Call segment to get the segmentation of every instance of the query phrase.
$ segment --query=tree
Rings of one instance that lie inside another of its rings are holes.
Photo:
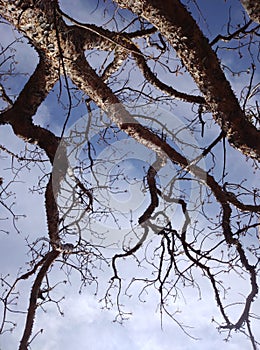
[[[20,36],[15,41],[1,46],[1,127],[10,126],[13,134],[23,141],[17,154],[8,144],[1,144],[1,153],[11,161],[0,174],[3,234],[14,230],[21,231],[14,199],[20,177],[35,172],[39,183],[30,190],[43,196],[47,220],[46,233],[29,237],[23,232],[30,256],[28,267],[18,271],[18,278],[3,274],[1,300],[3,314],[0,329],[2,334],[13,329],[15,313],[22,312],[17,291],[21,282],[29,280],[31,287],[19,349],[30,349],[36,336],[33,329],[37,309],[54,302],[59,307],[60,303],[53,295],[60,282],[50,282],[50,277],[59,266],[68,281],[75,272],[80,273],[81,287],[98,282],[95,270],[109,268],[112,274],[104,299],[106,307],[116,302],[118,311],[117,320],[122,321],[126,315],[119,299],[134,285],[140,285],[140,296],[153,287],[158,291],[161,315],[166,314],[187,331],[173,311],[171,303],[188,289],[196,289],[199,296],[210,284],[219,313],[215,321],[220,332],[226,332],[228,340],[234,331],[243,332],[256,350],[258,344],[254,332],[257,316],[253,308],[258,293],[259,249],[258,229],[259,195],[256,179],[260,154],[257,66],[259,62],[259,6],[256,1],[241,1],[251,18],[240,8],[242,16],[229,15],[223,31],[209,40],[197,24],[203,20],[202,29],[210,34],[210,24],[203,16],[196,1],[122,0],[97,4],[97,9],[104,11],[104,23],[91,24],[91,15],[84,23],[70,16],[56,0],[0,1],[1,25],[13,27]],[[15,66],[21,40],[37,52],[38,63],[29,78],[21,76]],[[58,100],[47,126],[42,119],[37,125],[37,110],[54,97]],[[238,83],[243,85],[238,99],[230,85]],[[138,271],[129,277],[125,272],[130,261]],[[15,94],[12,87],[26,78],[26,84]],[[232,291],[237,282],[241,287],[241,294]],[[180,109],[184,117],[173,117]],[[12,219],[14,229],[6,229]],[[133,193],[130,202],[126,188]],[[205,287],[201,275],[210,283]],[[124,201],[128,201],[128,208],[123,208]],[[134,174],[127,172],[133,166]],[[59,115],[63,111],[64,121]]]

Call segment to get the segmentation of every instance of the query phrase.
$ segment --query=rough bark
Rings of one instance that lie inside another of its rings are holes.
[[[59,255],[60,253],[57,251],[51,251],[46,255],[45,260],[37,275],[32,287],[29,304],[26,321],[25,330],[22,338],[20,343],[19,350],[27,350],[28,348],[29,339],[31,335],[35,318],[35,314],[37,306],[37,300],[42,282],[44,277],[45,277],[51,265],[54,261]]]
[[[241,0],[242,5],[243,5],[247,12],[250,18],[254,21],[260,23],[260,5],[259,1],[255,0]]]
[[[126,8],[143,17],[155,26],[161,32],[176,51],[178,55],[182,60],[205,98],[215,119],[223,130],[227,135],[229,142],[247,156],[260,160],[260,133],[248,120],[242,110],[235,95],[220,66],[218,58],[207,40],[190,14],[179,0],[168,0],[164,1],[156,0],[117,0],[116,2],[122,7]]]

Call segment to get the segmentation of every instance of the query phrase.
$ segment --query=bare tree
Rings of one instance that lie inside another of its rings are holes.
[[[0,218],[3,223],[12,219],[14,229],[19,232],[18,214],[14,201],[19,175],[36,167],[42,176],[32,191],[43,195],[47,221],[46,234],[25,239],[30,254],[29,269],[19,271],[17,279],[1,274],[2,287],[1,300],[3,313],[0,328],[1,334],[13,328],[12,314],[23,311],[15,309],[18,285],[25,280],[32,280],[24,329],[19,349],[28,349],[35,337],[33,326],[37,309],[50,302],[61,303],[53,297],[53,290],[59,283],[52,285],[48,279],[55,266],[60,266],[68,280],[74,272],[79,273],[82,283],[80,289],[89,284],[98,284],[94,270],[108,264],[111,268],[111,280],[104,297],[105,304],[109,306],[116,290],[117,320],[122,321],[126,316],[120,304],[120,295],[141,282],[140,297],[152,287],[158,291],[161,314],[166,314],[186,330],[169,306],[182,292],[183,287],[196,289],[200,295],[204,291],[199,276],[205,276],[210,283],[221,318],[216,320],[220,332],[226,332],[228,340],[233,331],[243,332],[256,350],[257,344],[251,323],[259,318],[252,310],[258,293],[259,249],[259,189],[256,182],[260,152],[257,68],[259,64],[259,6],[257,1],[241,1],[252,19],[248,18],[242,6],[240,22],[233,19],[231,10],[224,30],[208,39],[198,24],[202,19],[209,34],[210,23],[203,16],[196,1],[160,0],[118,0],[112,3],[97,3],[97,8],[104,11],[104,22],[99,25],[80,22],[65,11],[57,0],[0,1],[1,26],[12,26],[17,34],[16,42],[1,46],[1,105],[0,126],[11,126],[13,133],[25,143],[19,154],[1,141],[0,154],[10,160],[10,168],[0,174],[0,204],[4,211]],[[38,58],[37,66],[17,95],[13,95],[8,86],[20,80],[16,70],[16,51],[21,40],[34,48]],[[63,121],[54,111],[49,126],[34,122],[39,108],[48,96],[54,95],[66,113]],[[130,258],[147,272],[123,279],[125,266]],[[115,205],[113,196],[123,199],[127,188],[134,189],[134,199],[126,210]],[[134,176],[127,175],[126,164],[136,146],[146,155],[131,162],[136,168]],[[232,293],[231,284],[242,283],[243,295]],[[238,99],[230,85],[237,82],[243,85]],[[241,173],[233,172],[232,157],[241,167]],[[180,105],[185,114],[184,118],[173,118]],[[122,231],[124,235],[110,237],[111,231]],[[60,127],[59,133],[55,127],[55,121]],[[186,91],[176,87],[185,85]],[[104,148],[109,149],[104,157]],[[227,51],[232,59],[227,59]]]

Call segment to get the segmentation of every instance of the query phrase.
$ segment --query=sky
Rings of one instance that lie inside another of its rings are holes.
[[[218,320],[218,311],[208,282],[201,276],[196,276],[203,287],[202,297],[190,287],[180,291],[184,296],[171,301],[172,306],[177,321],[192,328],[185,328],[191,336],[182,331],[178,324],[165,315],[161,318],[158,293],[151,289],[147,295],[144,291],[139,301],[140,286],[134,283],[129,290],[129,295],[122,295],[123,308],[129,313],[129,319],[122,323],[114,322],[117,312],[115,304],[108,311],[104,306],[103,298],[111,276],[111,269],[103,265],[102,270],[93,272],[99,277],[99,288],[97,292],[94,285],[87,286],[80,294],[80,277],[76,274],[71,275],[68,283],[62,283],[52,292],[57,301],[61,299],[62,316],[54,302],[39,308],[36,318],[34,332],[44,329],[43,333],[38,335],[32,343],[32,349],[42,350],[53,349],[68,349],[75,346],[79,349],[112,350],[154,350],[205,349],[216,350],[221,347],[226,350],[249,349],[249,344],[243,335],[234,334],[229,342],[224,342],[225,334],[219,334],[215,324],[211,322],[213,316]],[[14,278],[17,273],[17,266],[28,267],[24,264],[28,259],[28,248],[25,244],[25,238],[31,243],[37,238],[46,236],[46,222],[42,195],[33,192],[33,187],[42,182],[44,173],[39,167],[32,167],[28,170],[24,169],[16,174],[11,171],[11,161],[1,153],[0,174],[4,171],[6,179],[15,179],[15,183],[10,186],[10,191],[17,193],[9,199],[15,202],[15,211],[27,216],[21,217],[16,223],[19,233],[14,230],[10,220],[3,222],[1,229],[10,232],[0,234],[0,263],[2,276],[9,274]],[[192,1],[186,1],[207,36],[212,39],[223,26],[228,15],[227,8],[232,4],[232,17],[235,22],[241,15],[241,6],[239,1],[201,0],[196,3],[200,6],[201,14]],[[103,145],[99,145],[98,150],[105,160],[113,156],[121,160],[119,165],[130,178],[136,177],[141,179],[140,167],[145,166],[145,160],[149,157],[142,148],[134,143],[127,144],[121,139],[114,146],[117,151],[122,149],[122,144],[127,146],[127,153],[123,156],[117,156]],[[7,78],[5,85],[14,96],[20,91],[37,64],[37,56],[33,49],[24,42],[16,44],[15,58],[17,62],[16,70],[20,75]],[[102,4],[96,9],[97,2],[78,0],[74,1],[62,0],[60,4],[62,9],[76,19],[85,22],[113,26],[113,20],[109,21],[109,14],[105,19]],[[57,85],[38,110],[34,122],[45,126],[49,125],[52,131],[59,134],[61,126],[66,117],[66,111],[56,102],[59,89]],[[17,314],[12,316],[18,325],[12,333],[7,332],[0,337],[0,350],[11,350],[17,348],[23,327],[24,315]],[[30,155],[30,147],[13,135],[8,126],[0,127],[0,142],[16,153],[25,148]],[[244,164],[243,160],[237,153],[233,152],[227,162],[229,177],[235,180],[239,177],[241,168]],[[79,125],[86,110],[79,105],[72,113],[66,136]],[[19,34],[4,24],[0,24],[1,42],[4,47]],[[32,280],[23,282],[19,287],[20,305],[26,311],[28,300],[28,295]],[[125,286],[133,275],[138,275],[134,262],[129,259],[127,267],[123,272]],[[50,281],[64,281],[64,274],[59,263],[50,274]],[[180,103],[173,111],[179,122],[190,111],[185,105]],[[239,80],[230,75],[233,87],[238,95],[248,78],[246,75]],[[191,90],[196,88],[191,79],[186,77],[174,81],[177,88],[189,86]],[[115,198],[115,206],[123,202],[127,207],[137,192],[130,186],[133,196]],[[205,143],[215,134],[215,125],[207,131]],[[118,235],[118,231],[113,222],[109,222],[111,232]],[[232,56],[223,51],[224,62],[228,62]],[[255,303],[255,312],[259,314],[260,307],[258,299]],[[172,170],[167,164],[162,170],[167,174]],[[243,286],[232,284],[237,294]],[[6,212],[0,206],[0,217],[6,217]],[[221,177],[222,167],[217,165],[216,170]],[[88,58],[94,65],[97,55]],[[66,101],[66,92],[64,88],[61,100]],[[170,77],[165,74],[163,78],[170,83]],[[140,174],[135,174],[135,167],[139,167]],[[92,132],[94,138],[98,131],[94,128]],[[142,207],[138,206],[136,213],[137,217]],[[192,139],[193,135],[186,134],[185,138]],[[168,181],[163,174],[160,181]],[[133,184],[141,187],[141,180]],[[252,177],[252,181],[257,185],[257,179]],[[46,162],[45,172],[50,168]],[[209,26],[204,23],[203,15]],[[237,67],[241,64],[238,60]],[[135,158],[135,162],[129,161]]]

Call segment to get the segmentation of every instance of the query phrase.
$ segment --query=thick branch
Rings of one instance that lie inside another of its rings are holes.
[[[38,108],[44,100],[54,85],[58,78],[58,75],[52,69],[50,63],[45,57],[41,57],[40,61],[31,77],[30,78],[19,95],[12,107],[0,115],[0,124],[10,124],[12,127],[15,134],[26,141],[32,143],[38,144],[41,148],[45,150],[47,155],[51,161],[53,161],[59,142],[58,138],[51,132],[44,128],[42,128],[33,124],[32,119]]]
[[[160,164],[160,160],[154,164],[150,166],[148,171],[147,174],[147,181],[150,194],[150,203],[146,210],[145,211],[139,218],[138,223],[139,221],[139,224],[145,223],[151,216],[154,211],[159,204],[158,193],[156,185],[156,180],[155,178],[157,174],[157,166],[158,168]]]
[[[132,115],[128,113],[120,102],[110,89],[89,65],[84,56],[75,62],[71,62],[68,68],[70,76],[76,86],[90,96],[97,105],[106,112],[113,122],[122,130],[137,141],[157,153],[158,157],[162,160],[168,157],[174,163],[187,170],[200,179],[211,189],[219,203],[227,202],[231,203],[243,211],[258,211],[260,207],[252,205],[245,205],[241,203],[231,194],[223,190],[221,186],[216,181],[213,176],[208,174],[201,168],[195,165],[189,163],[189,161],[166,142],[153,132],[136,121]]]
[[[212,112],[215,119],[226,134],[231,145],[238,149],[247,156],[260,160],[260,132],[248,121],[240,107],[238,101],[233,92],[230,85],[221,69],[217,56],[214,52],[193,18],[179,0],[169,0],[165,1],[155,0],[115,0],[119,5],[128,9],[145,18],[160,31],[174,48],[203,94]]]
[[[124,60],[127,56],[127,54],[131,54],[135,58],[136,62],[144,76],[148,81],[163,92],[177,99],[188,102],[192,103],[205,104],[205,99],[201,96],[191,95],[181,92],[166,84],[161,81],[156,76],[151,70],[147,64],[146,59],[142,52],[138,48],[129,38],[129,35],[123,33],[119,34],[93,25],[80,23],[69,16],[60,10],[58,12],[82,29],[82,35],[86,30],[86,39],[85,50],[86,48],[90,49],[90,43],[92,43],[91,48],[99,47],[100,49],[107,50],[113,50],[117,47],[120,53],[121,50],[121,60]],[[88,35],[90,31],[92,35]]]
[[[35,313],[37,308],[37,300],[41,284],[49,269],[51,265],[58,256],[59,256],[60,252],[58,251],[52,251],[48,253],[47,254],[46,259],[41,268],[36,278],[32,287],[27,315],[27,317],[24,331],[20,344],[19,350],[27,350],[28,348],[29,339],[31,335],[34,321],[35,317]]]

